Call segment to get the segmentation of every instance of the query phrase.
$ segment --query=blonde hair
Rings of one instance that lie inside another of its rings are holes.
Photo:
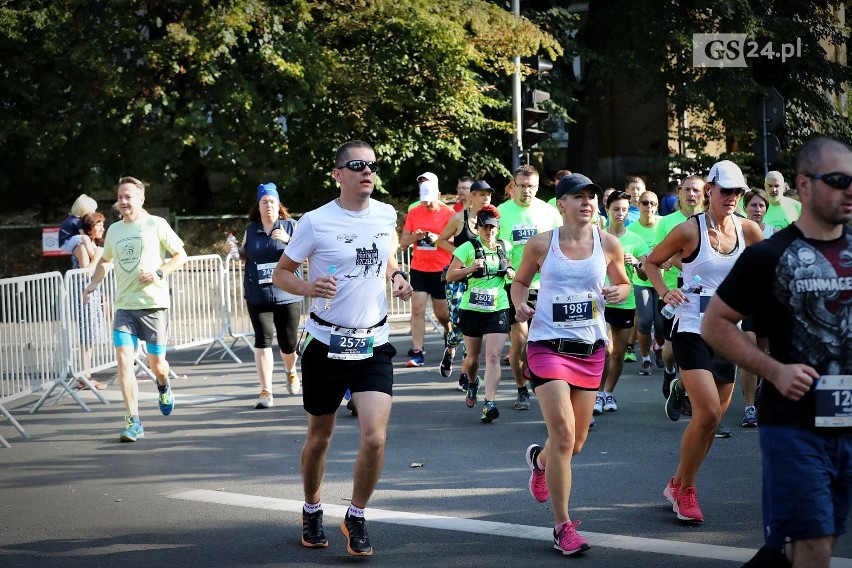
[[[70,210],[71,215],[82,218],[88,214],[93,213],[97,210],[97,202],[92,198],[82,193],[74,202]]]

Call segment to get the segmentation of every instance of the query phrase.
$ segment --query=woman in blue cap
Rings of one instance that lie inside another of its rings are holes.
[[[288,391],[292,394],[299,394],[301,387],[300,380],[295,370],[297,356],[296,349],[301,311],[302,297],[290,294],[274,286],[272,282],[272,272],[295,229],[296,222],[281,203],[275,183],[265,183],[258,186],[256,203],[248,214],[251,224],[247,227],[239,249],[240,257],[245,259],[244,282],[244,296],[255,335],[255,360],[261,391],[255,407],[259,409],[273,407],[272,379],[274,360],[272,349],[273,332],[277,334],[277,340],[286,374]]]

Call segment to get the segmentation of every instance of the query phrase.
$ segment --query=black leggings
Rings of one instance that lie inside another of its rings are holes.
[[[272,346],[273,333],[277,333],[277,340],[280,350],[287,355],[295,352],[297,344],[302,302],[298,301],[285,304],[267,304],[257,305],[247,304],[248,311],[255,335],[254,348],[268,348]]]

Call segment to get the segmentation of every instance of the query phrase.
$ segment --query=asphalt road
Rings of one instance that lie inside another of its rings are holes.
[[[300,397],[287,395],[279,360],[275,408],[253,410],[258,390],[250,351],[242,348],[243,365],[213,357],[193,366],[198,350],[169,354],[174,370],[188,376],[173,383],[178,406],[168,418],[159,414],[152,382],[142,382],[142,416],[147,438],[135,444],[118,444],[124,411],[116,384],[105,392],[113,404],[99,404],[91,393],[84,394],[94,411],[85,414],[67,396],[56,406],[45,405],[36,415],[27,414],[36,397],[17,400],[9,408],[33,438],[24,441],[6,420],[0,421],[0,433],[12,443],[12,449],[0,449],[0,563],[1,567],[138,566],[314,566],[343,565],[528,568],[563,565],[568,562],[589,567],[739,567],[761,544],[759,451],[756,430],[740,429],[742,403],[738,392],[724,423],[733,431],[733,438],[716,440],[702,469],[697,490],[706,521],[699,527],[680,525],[661,493],[677,462],[680,437],[686,422],[672,423],[664,416],[660,369],[648,377],[637,376],[638,364],[629,362],[616,392],[620,410],[600,416],[582,453],[575,458],[571,511],[593,548],[578,558],[565,558],[551,548],[552,515],[548,504],[535,503],[526,489],[529,472],[522,454],[529,443],[545,441],[545,428],[534,396],[531,411],[512,410],[515,390],[506,366],[498,401],[501,417],[488,426],[479,422],[479,411],[466,408],[454,377],[444,380],[437,371],[442,347],[435,336],[427,343],[427,367],[405,369],[406,335],[393,336],[397,347],[395,399],[382,478],[367,510],[368,528],[376,554],[368,558],[349,558],[338,525],[350,497],[352,467],[358,443],[358,421],[342,407],[328,459],[323,497],[329,548],[307,549],[301,546],[299,455],[306,425]],[[852,566],[852,536],[841,539],[833,566]]]

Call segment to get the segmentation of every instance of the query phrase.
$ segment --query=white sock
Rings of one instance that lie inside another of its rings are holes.
[[[318,503],[312,504],[305,502],[303,506],[303,510],[307,513],[311,514],[316,512],[322,510],[322,505],[321,501],[316,502]]]
[[[364,509],[356,507],[352,504],[350,504],[347,514],[351,517],[359,517],[364,518]]]

